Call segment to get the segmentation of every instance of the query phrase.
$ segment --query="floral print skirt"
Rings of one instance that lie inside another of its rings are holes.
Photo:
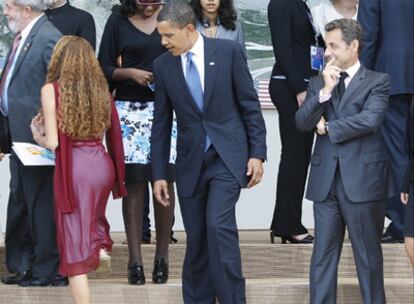
[[[151,148],[150,143],[154,109],[154,101],[117,101],[115,102],[119,117],[122,132],[123,146],[125,155],[126,175],[127,180],[141,181],[141,179],[147,180],[151,180],[151,175],[149,166],[151,161],[150,156]],[[172,127],[170,157],[169,162],[172,166],[176,159],[176,153],[177,131],[176,119],[174,118]],[[143,172],[135,172],[137,171],[145,171]],[[172,177],[168,179],[174,179]]]

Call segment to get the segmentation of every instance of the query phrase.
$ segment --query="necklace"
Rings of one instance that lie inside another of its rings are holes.
[[[206,35],[207,37],[211,38],[215,38],[217,34],[217,26],[212,26],[210,27],[209,27],[205,29]]]

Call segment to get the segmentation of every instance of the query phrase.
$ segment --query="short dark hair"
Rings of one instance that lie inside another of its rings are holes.
[[[112,12],[125,17],[131,17],[135,15],[137,13],[138,9],[137,5],[135,0],[119,0],[120,4],[112,6]]]
[[[236,27],[237,13],[234,7],[233,0],[221,0],[220,5],[218,11],[218,16],[223,27],[229,30],[235,31]],[[194,10],[197,18],[200,23],[203,23],[204,15],[203,17],[202,10],[200,0],[191,0],[190,3]]]
[[[341,30],[343,40],[345,41],[347,45],[351,44],[353,40],[357,40],[359,43],[359,47],[358,52],[360,53],[362,47],[363,41],[363,33],[361,25],[358,21],[351,19],[343,18],[341,19],[337,19],[330,22],[325,26],[325,32],[329,32],[333,31],[337,29]]]
[[[186,0],[172,0],[166,4],[159,14],[157,18],[158,22],[168,21],[182,28],[189,24],[196,26],[196,18],[195,14],[193,10]]]

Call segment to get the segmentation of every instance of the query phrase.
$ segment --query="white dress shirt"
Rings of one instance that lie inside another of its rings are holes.
[[[8,87],[10,83],[13,73],[17,59],[18,58],[21,51],[26,42],[25,42],[34,25],[44,14],[41,14],[30,22],[21,32],[21,39],[10,68],[6,76],[3,92],[0,92],[1,94],[1,98],[0,102],[4,102],[8,104]]]
[[[345,90],[349,85],[349,84],[355,75],[358,71],[361,66],[359,59],[356,63],[347,69],[342,72],[346,72],[348,74],[347,78],[345,78],[344,82],[345,86]],[[323,94],[323,89],[321,89],[319,95],[319,102],[322,103],[326,102],[327,101],[331,98],[331,93],[329,94]],[[337,84],[339,81],[340,80],[337,80]]]
[[[197,33],[198,37],[197,41],[194,45],[189,51],[185,53],[181,54],[181,59],[183,72],[185,77],[186,77],[186,73],[187,55],[188,52],[192,52],[193,54],[192,59],[197,68],[197,69],[199,73],[201,84],[203,92],[204,92],[205,75],[205,66],[204,45],[204,40],[201,34]]]

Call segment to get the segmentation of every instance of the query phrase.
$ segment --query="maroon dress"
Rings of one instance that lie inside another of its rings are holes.
[[[115,199],[127,194],[124,182],[124,168],[121,132],[117,113],[112,101],[111,127],[106,134],[106,139],[109,155],[106,151],[101,139],[81,140],[73,140],[62,132],[58,130],[59,145],[56,151],[56,165],[54,179],[55,209],[57,233],[57,240],[60,256],[60,262],[59,273],[64,276],[73,276],[88,273],[96,269],[99,265],[99,249],[104,249],[110,251],[113,243],[109,234],[109,225],[105,215],[106,206],[111,190]],[[54,82],[57,110],[59,106],[59,91],[57,82]]]

